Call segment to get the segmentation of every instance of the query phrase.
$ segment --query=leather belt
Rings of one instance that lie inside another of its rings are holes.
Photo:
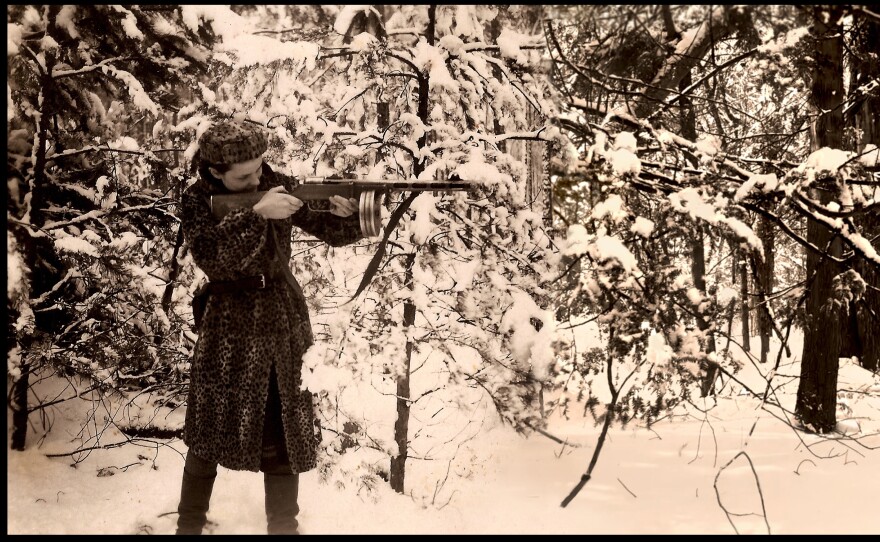
[[[264,274],[229,281],[212,281],[207,284],[208,291],[213,294],[220,293],[234,293],[242,290],[263,289],[274,285],[281,281],[277,278]]]

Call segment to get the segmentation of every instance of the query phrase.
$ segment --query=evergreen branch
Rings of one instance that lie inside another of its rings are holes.
[[[46,223],[42,229],[49,230],[56,229],[83,222],[88,220],[97,219],[110,214],[120,214],[146,210],[162,210],[155,204],[159,202],[155,202],[151,204],[135,206],[118,209],[96,209],[82,215],[66,221]],[[168,216],[172,217],[174,216],[168,213]]]
[[[858,232],[852,231],[851,227],[844,221],[838,226],[835,220],[820,214],[811,212],[800,204],[798,200],[791,200],[793,208],[800,214],[809,219],[813,219],[820,222],[832,232],[840,237],[853,249],[854,253],[860,255],[868,263],[880,271],[880,255],[875,251],[872,253],[867,252],[862,246],[851,237],[854,235],[859,235]],[[849,261],[854,256],[851,256],[843,261]],[[834,261],[841,261],[835,258]]]
[[[51,77],[56,80],[67,77],[77,76],[97,70],[113,62],[120,61],[134,60],[134,57],[113,57],[100,61],[99,63],[86,66],[82,68],[71,70],[56,70],[52,72]]]
[[[143,151],[138,151],[108,147],[94,146],[91,146],[70,150],[55,154],[46,157],[46,162],[70,157],[91,152],[114,152],[122,154],[128,154],[144,156],[154,153],[165,152],[181,152],[186,149],[169,148],[163,149],[154,149]]]
[[[798,234],[781,218],[770,211],[768,211],[757,205],[740,201],[738,205],[746,209],[757,213],[769,219],[775,223],[792,239],[802,246],[815,253],[821,255],[826,256],[833,261],[840,264],[845,264],[853,258],[851,257],[844,259],[838,258],[827,253]]]
[[[834,211],[820,204],[806,196],[801,192],[797,190],[796,196],[799,201],[809,207],[814,211],[821,213],[823,216],[835,218],[846,218],[870,212],[880,212],[880,200],[870,202],[866,204],[858,206],[854,206],[850,209],[845,211]]]

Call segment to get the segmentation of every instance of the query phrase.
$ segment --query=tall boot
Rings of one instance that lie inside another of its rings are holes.
[[[178,520],[176,534],[202,534],[203,529],[207,522],[207,514],[216,474],[212,476],[198,476],[190,473],[184,469],[180,503],[178,509]]]
[[[264,473],[265,501],[267,520],[267,534],[298,534],[298,524],[297,515],[299,511],[298,500],[298,474],[276,474]]]

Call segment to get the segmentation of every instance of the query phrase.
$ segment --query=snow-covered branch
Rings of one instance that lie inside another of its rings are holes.
[[[858,254],[865,258],[869,263],[880,270],[880,256],[877,251],[867,239],[857,232],[853,231],[850,225],[845,221],[841,219],[836,219],[826,216],[822,213],[814,212],[807,208],[798,200],[792,200],[792,205],[795,210],[804,216],[820,222],[827,226],[829,230],[838,235]]]
[[[95,209],[77,217],[69,220],[57,222],[48,222],[42,227],[46,230],[51,230],[65,227],[71,225],[78,224],[89,220],[98,219],[106,215],[113,214],[120,214],[147,210],[152,211],[161,210],[161,207],[158,207],[156,202],[150,204],[137,206],[125,207],[117,209]],[[174,216],[169,213],[169,217]]]
[[[182,152],[186,149],[170,148],[151,149],[143,151],[135,150],[92,145],[78,149],[72,149],[64,151],[60,153],[52,154],[46,157],[47,162],[67,158],[74,156],[91,152],[113,152],[123,154],[128,154],[145,156],[153,153],[170,152]]]
[[[107,65],[114,62],[131,60],[133,57],[112,57],[101,61],[96,64],[85,66],[79,69],[65,70],[53,70],[51,75],[53,79],[58,79],[80,75],[98,70]]]

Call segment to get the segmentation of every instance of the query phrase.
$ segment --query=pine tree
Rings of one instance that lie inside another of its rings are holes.
[[[14,450],[25,448],[29,375],[48,365],[62,370],[62,375],[82,375],[104,390],[156,384],[160,375],[173,390],[177,364],[186,345],[183,316],[172,309],[170,299],[162,306],[174,243],[173,189],[179,189],[181,174],[174,151],[181,142],[169,121],[199,82],[215,32],[210,22],[216,11],[196,6],[9,6],[8,10],[8,256],[14,264],[8,296],[9,373],[13,376]]]
[[[811,75],[813,41],[805,38],[813,22],[808,10],[790,6],[588,6],[564,8],[568,13],[559,19],[579,22],[547,25],[560,89],[572,114],[559,120],[566,133],[582,149],[579,167],[556,183],[560,198],[579,203],[576,215],[567,215],[568,241],[562,252],[577,263],[564,268],[580,274],[567,279],[573,286],[566,299],[571,315],[597,321],[607,340],[604,354],[618,362],[618,374],[632,376],[633,394],[645,396],[635,403],[621,393],[619,408],[628,414],[649,418],[658,411],[643,408],[646,403],[670,406],[685,399],[693,380],[683,369],[690,361],[700,364],[700,376],[715,369],[731,377],[738,367],[728,364],[725,352],[712,353],[712,337],[723,333],[722,297],[731,298],[723,283],[733,281],[726,269],[701,289],[697,272],[690,281],[677,270],[705,255],[707,270],[729,256],[694,250],[688,258],[681,247],[703,230],[711,244],[720,235],[746,250],[745,268],[753,285],[742,297],[744,328],[747,297],[754,297],[765,359],[771,333],[783,340],[786,327],[803,324],[804,285],[815,279],[802,271],[794,247],[806,248],[811,257],[840,262],[861,258],[872,270],[879,262],[867,231],[848,218],[871,214],[873,182],[865,161],[838,145],[841,159],[829,171],[825,153],[812,153],[808,127],[812,116],[804,105],[811,93]],[[832,273],[815,291],[817,304],[837,306],[843,300],[860,300],[863,284],[855,275]],[[801,234],[805,219],[827,228],[847,250],[845,254]],[[563,376],[579,375],[587,384],[601,356],[596,353],[569,367]],[[659,359],[681,375],[676,388],[652,380]],[[836,191],[823,204],[810,190],[822,175]],[[841,88],[833,100],[838,111],[861,102],[853,96],[845,102]],[[826,315],[810,324],[817,329],[837,326],[837,319]],[[835,108],[825,103],[816,115],[830,118]],[[771,277],[786,278],[773,291]]]

